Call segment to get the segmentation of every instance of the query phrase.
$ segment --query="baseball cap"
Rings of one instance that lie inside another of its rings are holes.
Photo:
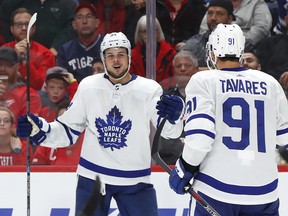
[[[228,14],[233,16],[233,21],[237,20],[236,19],[235,15],[233,13],[233,5],[231,1],[229,0],[212,0],[209,4],[208,8],[212,6],[222,7],[223,8],[227,10]]]
[[[54,67],[50,68],[49,68],[46,73],[46,81],[53,78],[60,79],[64,81],[65,83],[69,85],[69,82],[68,82],[63,78],[67,76],[68,71],[65,69],[61,67],[57,66]]]
[[[4,46],[0,48],[0,59],[4,59],[14,63],[17,63],[18,62],[18,58],[17,54],[13,48],[6,46]]]
[[[96,9],[94,5],[88,2],[83,2],[79,3],[75,10],[75,14],[77,14],[80,9],[83,8],[89,8],[96,17],[97,17],[97,13]]]

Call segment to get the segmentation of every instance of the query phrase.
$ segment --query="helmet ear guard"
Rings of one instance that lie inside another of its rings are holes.
[[[209,37],[208,41],[206,45],[206,59],[207,65],[210,69],[212,68],[216,68],[216,64],[218,56],[220,58],[226,57],[227,58],[239,58],[239,62],[243,62],[242,61],[245,45],[245,38],[241,29],[237,24],[218,24],[217,26],[212,32]],[[214,54],[213,58],[212,56],[212,51]]]

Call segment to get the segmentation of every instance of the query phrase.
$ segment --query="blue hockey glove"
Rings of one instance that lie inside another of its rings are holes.
[[[17,131],[17,136],[21,137],[22,138],[26,138],[30,136],[32,142],[38,145],[43,142],[46,138],[46,133],[49,133],[51,129],[50,130],[50,126],[45,119],[42,118],[32,114],[27,114],[29,115],[23,115],[18,118]]]
[[[185,194],[186,192],[189,181],[194,177],[194,174],[188,171],[186,171],[182,162],[183,159],[181,158],[177,160],[175,167],[170,174],[169,181],[170,188],[174,190],[177,194]]]
[[[163,118],[166,117],[168,121],[172,124],[175,124],[175,120],[176,121],[180,118],[183,111],[184,105],[185,105],[184,102],[181,97],[175,95],[171,95],[165,94],[167,95],[162,95],[160,99],[157,103],[156,108],[158,110],[157,114],[161,117]]]

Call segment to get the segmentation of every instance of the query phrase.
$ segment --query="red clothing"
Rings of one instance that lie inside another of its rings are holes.
[[[56,119],[56,115],[57,107],[52,108],[48,106],[47,106],[43,108],[42,108],[39,114],[39,116],[43,118],[48,122],[52,122]]]
[[[42,87],[44,83],[46,77],[46,73],[48,69],[53,67],[56,66],[56,60],[54,56],[51,51],[39,43],[34,41],[31,42],[30,51],[30,86],[36,90],[41,90]],[[19,70],[23,77],[26,79],[26,64],[20,64],[19,66]],[[8,46],[14,48],[16,43],[17,42],[13,41],[2,45],[4,46]]]
[[[104,35],[107,33],[115,32],[119,32],[122,31],[125,23],[125,13],[126,15],[125,8],[125,2],[114,1],[110,9],[108,18],[105,17],[105,6],[104,0],[101,0],[95,5],[98,19],[100,19],[100,23],[97,30]]]
[[[26,94],[27,94],[25,84],[21,85],[17,82],[15,85],[19,84],[17,87],[10,89],[7,91],[3,100],[0,100],[0,105],[6,106],[10,108],[13,112],[15,116],[15,119],[18,119],[19,116],[27,113],[26,106],[27,103],[26,98]],[[40,97],[37,91],[31,88],[30,89],[30,112],[34,114],[38,115],[42,107],[42,103],[41,102]]]
[[[68,147],[55,149],[47,147],[42,146],[38,146],[34,154],[32,164],[39,165],[78,165],[79,160],[83,141],[84,133],[82,133],[78,139],[76,143]]]
[[[156,63],[156,81],[161,84],[163,82],[168,83],[164,85],[166,86],[161,85],[165,88],[174,84],[175,84],[174,77],[173,59],[176,54],[176,50],[168,43],[164,40],[163,40],[159,42],[160,48],[158,54],[157,52]],[[145,69],[146,65],[144,65],[143,58],[147,58],[144,56],[142,56],[141,50],[146,48],[141,45],[142,44],[138,44],[132,49],[132,53],[130,71],[131,73],[145,77],[146,77],[146,71]]]
[[[1,153],[0,151],[0,166],[4,166],[21,165],[26,165],[27,157],[27,150],[26,143],[25,141],[21,141],[22,143],[22,147],[20,153],[16,153],[12,152],[8,153]],[[30,148],[30,157],[32,160],[33,156],[33,150],[31,146]]]
[[[78,86],[79,85],[77,81],[74,82],[73,82],[68,86],[67,90],[68,96],[70,100],[70,102],[73,98],[77,90]]]

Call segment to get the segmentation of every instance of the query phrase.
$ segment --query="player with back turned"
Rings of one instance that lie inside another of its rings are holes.
[[[194,74],[186,88],[186,103],[189,113],[184,130],[186,135],[184,148],[182,154],[169,178],[170,187],[178,194],[184,194],[187,184],[193,179],[192,187],[222,216],[261,216],[265,215],[278,216],[279,200],[277,192],[278,177],[277,165],[275,161],[275,151],[276,145],[283,146],[288,143],[288,124],[287,101],[281,86],[274,78],[260,71],[240,67],[243,56],[245,40],[243,33],[239,26],[235,24],[231,25],[218,24],[209,37],[207,48],[208,59],[207,63],[212,70]],[[210,215],[192,199],[191,215],[201,216]]]
[[[106,34],[101,44],[101,56],[106,72],[90,76],[82,80],[73,99],[66,112],[55,121],[49,124],[44,120],[32,114],[21,116],[18,121],[17,134],[21,137],[30,137],[34,143],[50,147],[62,147],[71,145],[76,141],[81,132],[85,130],[80,159],[77,171],[79,176],[76,194],[76,216],[80,214],[88,200],[93,190],[96,175],[100,176],[100,180],[105,186],[102,192],[104,201],[91,216],[108,216],[112,196],[115,200],[122,216],[158,216],[158,210],[155,189],[150,182],[151,168],[151,152],[149,138],[151,121],[156,128],[164,115],[170,123],[165,126],[162,136],[174,138],[179,137],[183,128],[181,118],[184,112],[184,101],[177,96],[162,95],[162,87],[155,81],[142,77],[130,74],[129,70],[131,59],[131,48],[130,43],[124,34],[120,32]],[[34,129],[39,130],[34,133]],[[58,144],[53,146],[52,143]]]

